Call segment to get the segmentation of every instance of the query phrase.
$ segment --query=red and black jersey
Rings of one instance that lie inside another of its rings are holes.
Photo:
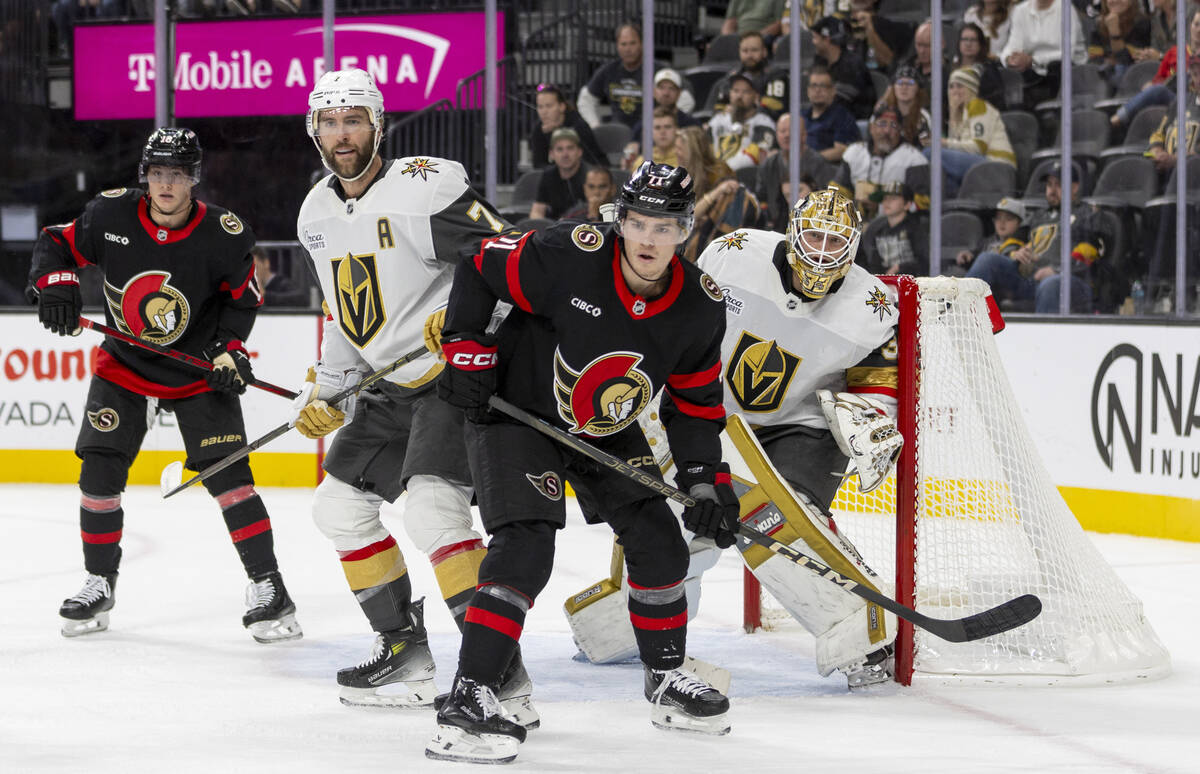
[[[35,287],[39,279],[54,271],[93,265],[103,272],[107,323],[123,332],[197,356],[217,338],[244,340],[250,333],[262,296],[255,279],[250,251],[255,241],[252,231],[236,215],[222,208],[195,201],[187,224],[175,230],[155,225],[149,214],[149,199],[141,189],[117,189],[101,192],[71,223],[44,228],[35,246],[30,281]],[[140,394],[168,398],[186,397],[209,389],[198,372],[175,361],[119,341],[105,339],[96,374]]]
[[[676,460],[712,463],[721,461],[719,434],[724,425],[720,349],[725,327],[723,299],[717,284],[692,264],[673,257],[668,289],[658,298],[647,299],[630,292],[620,272],[621,242],[611,225],[562,223],[536,233],[485,240],[478,256],[459,265],[451,295],[445,330],[457,332],[482,332],[497,298],[514,305],[498,332],[499,360],[498,393],[507,400],[603,447],[605,438],[637,428],[636,418],[664,386],[663,418]]]

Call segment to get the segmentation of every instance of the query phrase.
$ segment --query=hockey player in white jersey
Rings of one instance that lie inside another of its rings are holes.
[[[323,293],[327,313],[320,361],[313,366],[294,406],[297,429],[314,439],[340,428],[324,459],[325,478],[314,493],[313,521],[337,550],[345,576],[378,638],[364,663],[338,671],[342,703],[382,706],[432,706],[434,666],[423,622],[422,599],[414,602],[404,557],[379,515],[381,506],[408,491],[403,523],[412,542],[430,557],[442,594],[460,628],[485,550],[480,534],[473,529],[470,508],[472,491],[463,433],[463,413],[437,398],[433,381],[441,371],[439,333],[458,258],[476,250],[481,239],[510,229],[491,205],[474,194],[461,163],[433,157],[381,158],[378,152],[383,133],[384,101],[370,74],[356,68],[323,74],[308,99],[307,130],[331,174],[312,187],[300,210],[296,231]],[[529,703],[530,685],[518,653],[507,672],[499,696],[522,725],[535,726],[538,718]],[[403,366],[367,392],[331,406],[323,399],[423,345],[431,352]]]

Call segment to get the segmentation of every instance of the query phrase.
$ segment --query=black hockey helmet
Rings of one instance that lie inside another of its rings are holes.
[[[199,182],[202,153],[197,136],[191,129],[166,127],[154,130],[143,149],[138,171],[140,182],[146,182],[148,168],[152,165],[170,166],[182,168],[194,182]]]
[[[667,217],[686,218],[689,224],[695,208],[695,197],[693,179],[685,168],[645,161],[623,185],[617,200],[617,219],[621,220],[625,212],[630,210],[656,217]]]

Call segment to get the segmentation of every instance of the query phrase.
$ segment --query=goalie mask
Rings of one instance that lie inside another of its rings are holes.
[[[835,185],[825,189],[812,192],[792,209],[786,236],[789,263],[801,280],[801,293],[811,299],[820,299],[828,293],[834,284],[846,275],[854,261],[862,231],[861,217],[853,201],[841,193]]]
[[[196,134],[191,129],[164,127],[155,130],[149,137],[143,149],[138,168],[139,181],[145,184],[148,180],[148,170],[150,166],[160,166],[180,168],[194,185],[199,182],[202,151]]]
[[[362,177],[370,167],[376,156],[383,136],[384,108],[383,97],[372,76],[363,70],[355,68],[328,72],[320,77],[309,97],[306,120],[307,130],[318,150],[327,169],[346,182],[352,182]],[[371,155],[353,177],[343,177],[331,166],[320,140],[323,133],[346,131],[342,120],[354,112],[352,108],[362,108],[366,110],[374,136]]]
[[[643,163],[622,188],[616,202],[616,215],[617,233],[624,237],[646,244],[676,245],[685,241],[692,228],[695,199],[693,179],[686,169],[647,161]],[[653,227],[634,233],[627,233],[626,215],[632,211],[657,219],[671,219],[672,223],[654,223]]]

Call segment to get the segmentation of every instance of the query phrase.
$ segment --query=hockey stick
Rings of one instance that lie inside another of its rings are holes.
[[[277,438],[283,435],[295,425],[296,420],[292,419],[206,468],[187,481],[179,484],[182,477],[183,464],[176,460],[165,467],[160,478],[160,485],[164,500],[198,482],[205,480]],[[351,394],[355,394],[377,382],[401,367],[428,352],[426,346],[422,346],[367,376],[359,383],[341,390],[326,400],[328,404],[334,405]]]
[[[85,317],[80,317],[80,326],[88,328],[138,347],[148,350],[205,371],[211,371],[215,368],[210,361],[136,337],[124,333],[118,330]],[[298,397],[297,393],[256,378],[247,385],[291,399]]]
[[[1002,633],[1030,622],[1040,614],[1042,607],[1040,599],[1033,594],[1025,594],[985,611],[962,618],[946,620],[928,617],[844,576],[817,560],[741,523],[737,532],[742,538],[769,549],[854,594],[884,608],[940,638],[952,642],[967,642]],[[696,501],[687,494],[551,424],[513,405],[499,396],[489,398],[490,406],[656,492],[687,507],[695,505]]]

